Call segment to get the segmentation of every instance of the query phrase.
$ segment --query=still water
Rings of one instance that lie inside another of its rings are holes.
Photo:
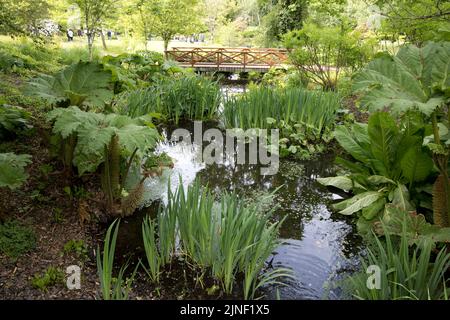
[[[155,200],[160,199],[163,203],[167,201],[167,188],[169,183],[173,191],[181,181],[186,186],[198,179],[211,190],[217,194],[233,190],[239,193],[243,198],[257,201],[278,188],[272,203],[266,205],[271,206],[276,205],[274,220],[285,219],[280,231],[283,242],[271,259],[272,265],[290,268],[294,277],[288,281],[287,286],[278,288],[278,292],[270,287],[265,289],[267,298],[275,298],[279,295],[281,299],[340,299],[340,290],[332,287],[337,281],[356,266],[357,256],[360,251],[359,239],[351,222],[346,217],[331,213],[328,208],[330,204],[341,196],[332,193],[316,182],[316,178],[331,176],[335,170],[333,164],[334,156],[329,154],[312,161],[302,161],[282,160],[277,174],[270,176],[262,176],[257,165],[236,165],[232,159],[226,159],[221,163],[208,165],[198,159],[199,146],[170,142],[166,139],[157,146],[157,152],[165,152],[174,159],[174,168],[165,170],[161,177],[149,179],[146,185],[145,201],[148,206],[155,206]],[[141,220],[136,222],[136,232],[140,231]],[[135,241],[141,241],[138,235]],[[187,129],[192,130],[188,125]]]

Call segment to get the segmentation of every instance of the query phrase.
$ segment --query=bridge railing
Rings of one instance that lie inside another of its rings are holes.
[[[219,48],[203,47],[199,48],[185,47],[176,47],[166,52],[166,56],[170,59],[178,62],[184,65],[188,65],[192,67],[206,66],[219,68],[225,66],[239,66],[245,70],[248,67],[270,67],[287,62],[287,50],[270,48]]]

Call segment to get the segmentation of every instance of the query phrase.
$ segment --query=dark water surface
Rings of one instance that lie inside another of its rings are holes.
[[[180,176],[185,187],[198,178],[218,195],[224,191],[234,190],[247,199],[257,201],[267,198],[268,194],[278,188],[273,203],[267,203],[268,206],[278,205],[273,218],[277,220],[285,218],[279,234],[284,242],[274,253],[272,265],[292,268],[294,278],[288,280],[288,285],[280,288],[277,293],[274,288],[265,288],[267,298],[276,298],[279,293],[280,299],[339,299],[340,293],[338,289],[327,290],[338,279],[354,268],[360,248],[359,239],[354,228],[348,218],[330,212],[327,207],[332,201],[341,198],[316,182],[316,177],[326,177],[334,174],[333,155],[325,155],[313,161],[296,161],[282,160],[277,174],[270,176],[262,176],[257,165],[235,165],[233,159],[226,159],[222,163],[207,165],[197,158],[200,149],[198,145],[174,144],[166,141],[158,145],[157,152],[165,152],[174,159],[174,168],[165,170],[162,176],[147,181],[145,198],[152,214],[156,213],[159,201],[167,202],[167,187],[170,180],[171,190],[176,190]],[[141,223],[143,214],[142,213],[125,220],[121,228],[126,228],[119,234],[118,251],[134,250],[141,242]]]

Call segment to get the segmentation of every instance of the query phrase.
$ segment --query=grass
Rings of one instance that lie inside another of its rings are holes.
[[[250,90],[245,94],[241,96],[231,96],[225,101],[223,114],[226,127],[231,128],[240,128],[245,129],[256,128],[267,129],[271,127],[272,122],[278,122],[282,121],[287,124],[302,124],[320,131],[325,127],[333,124],[336,113],[340,106],[339,99],[337,95],[333,93],[318,91],[310,91],[298,88],[282,88],[258,87]]]
[[[35,248],[36,243],[36,238],[33,230],[29,227],[21,225],[18,221],[14,220],[10,220],[0,225],[0,252],[10,258],[15,260],[25,253]]]
[[[234,193],[222,195],[220,201],[216,201],[215,196],[206,188],[202,188],[198,180],[185,191],[182,183],[175,192],[168,190],[168,205],[160,211],[158,218],[158,234],[156,230],[156,224],[150,220],[143,221],[143,234],[148,266],[148,273],[151,280],[155,282],[159,281],[160,267],[174,259],[175,245],[175,239],[179,239],[179,252],[204,273],[208,273],[221,284],[223,290],[228,294],[232,294],[237,278],[243,278],[243,294],[246,299],[253,298],[260,286],[277,283],[280,277],[289,277],[290,273],[285,269],[278,269],[268,272],[262,272],[265,267],[265,263],[275,249],[279,245],[278,234],[280,223],[271,223],[270,218],[273,211],[261,212],[260,207],[255,204],[247,205]]]
[[[406,225],[404,222],[403,227],[403,234],[399,239],[386,233],[385,241],[381,240],[375,235],[373,235],[374,243],[373,248],[367,249],[367,256],[362,259],[362,271],[349,278],[345,283],[352,295],[358,299],[371,300],[427,300],[448,299],[448,293],[446,287],[445,273],[450,267],[450,253],[447,253],[445,246],[434,255],[432,242],[424,242],[421,247],[410,248],[408,242],[409,238],[406,233]],[[380,289],[369,289],[367,285],[367,279],[369,275],[364,271],[371,265],[375,265],[380,267]]]
[[[217,113],[221,100],[221,96],[220,89],[217,83],[205,78],[193,75],[187,75],[182,77],[172,78],[164,78],[160,79],[151,87],[129,92],[122,99],[119,103],[119,112],[132,117],[137,117],[151,113],[159,113],[167,120],[178,124],[180,120],[211,120],[217,118]]]

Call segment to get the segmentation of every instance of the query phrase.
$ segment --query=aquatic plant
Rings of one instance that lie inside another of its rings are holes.
[[[335,177],[319,178],[318,182],[322,184],[353,192],[354,196],[335,204],[334,208],[343,215],[360,214],[358,224],[360,231],[368,232],[368,228],[383,212],[386,204],[391,203],[405,210],[413,210],[420,205],[419,188],[428,178],[433,176],[433,162],[423,145],[427,125],[420,118],[416,118],[412,114],[397,125],[393,117],[385,112],[376,112],[371,115],[368,124],[355,123],[349,127],[343,126],[338,126],[335,131],[335,137],[341,146],[351,157],[351,161],[338,157],[335,162],[346,169],[346,174]]]
[[[271,129],[280,129],[280,156],[294,155],[302,159],[309,158],[311,154],[319,153],[325,150],[325,146],[332,138],[329,130],[333,127],[337,112],[340,107],[339,96],[330,92],[313,91],[297,88],[283,88],[257,87],[240,96],[231,96],[224,102],[223,117],[224,124],[228,128],[241,128],[245,130],[250,128]]]
[[[128,266],[129,265],[125,265],[120,268],[117,278],[113,278],[114,257],[117,238],[120,222],[120,220],[115,220],[109,227],[106,234],[103,249],[103,254],[101,253],[99,245],[97,248],[96,254],[97,260],[97,270],[100,282],[102,297],[105,300],[127,300],[137,269],[137,266],[128,281],[124,278],[124,274]]]
[[[221,100],[221,94],[218,84],[206,78],[193,75],[170,78],[162,78],[155,81],[154,85],[145,89],[141,89],[127,93],[116,103],[118,111],[123,114],[133,117],[157,113],[161,114],[164,119],[178,124],[180,120],[209,120],[217,118],[217,113]]]
[[[147,260],[148,265],[148,269],[144,267],[151,281],[157,283],[159,282],[160,270],[162,263],[158,247],[156,235],[156,226],[154,222],[148,217],[146,217],[143,222],[142,227],[142,232],[145,252]]]
[[[328,92],[313,91],[297,88],[283,88],[257,87],[240,96],[231,96],[224,102],[224,120],[226,127],[247,129],[252,128],[259,128],[263,129],[271,127],[267,120],[268,118],[272,118],[277,122],[283,121],[289,125],[300,124],[316,129],[321,132],[323,128],[332,124],[335,119],[335,115],[340,106],[339,98],[336,94]]]
[[[211,276],[220,282],[225,292],[231,294],[238,274],[242,274],[244,281],[244,295],[246,299],[253,298],[257,289],[264,285],[277,282],[280,277],[290,276],[286,269],[277,269],[267,273],[261,273],[265,266],[265,262],[279,244],[278,233],[280,222],[274,223],[269,222],[273,211],[261,212],[260,207],[255,204],[244,204],[236,194],[225,194],[217,202],[215,196],[206,188],[202,188],[198,180],[185,191],[182,183],[174,193],[169,189],[168,204],[159,214],[158,218],[159,238],[159,246],[157,246],[155,227],[154,223],[147,220],[143,225],[144,240],[149,266],[149,275],[152,280],[158,280],[159,267],[170,261],[175,251],[175,239],[178,234],[181,253],[187,256],[189,260],[202,270],[210,272]]]
[[[446,253],[446,246],[433,255],[433,245],[431,241],[424,241],[420,247],[410,248],[409,243],[410,238],[407,232],[407,224],[403,223],[402,232],[399,238],[386,232],[384,240],[372,234],[373,245],[367,249],[367,256],[362,258],[362,271],[350,277],[345,284],[355,298],[371,300],[404,300],[449,299],[444,274],[450,267],[450,253]],[[367,285],[369,276],[366,272],[369,266],[379,266],[379,287]]]
[[[448,164],[450,156],[450,147],[449,121],[450,117],[448,94],[450,86],[448,62],[450,58],[450,42],[429,42],[424,46],[419,48],[413,45],[404,45],[395,56],[384,55],[372,61],[355,77],[353,88],[355,92],[362,94],[361,103],[372,112],[388,108],[393,114],[402,115],[412,110],[420,112],[425,121],[432,124],[430,135],[424,142],[433,155],[433,160],[440,174],[435,181],[433,193],[433,210],[435,223],[443,227],[450,227],[450,181],[448,171]]]

